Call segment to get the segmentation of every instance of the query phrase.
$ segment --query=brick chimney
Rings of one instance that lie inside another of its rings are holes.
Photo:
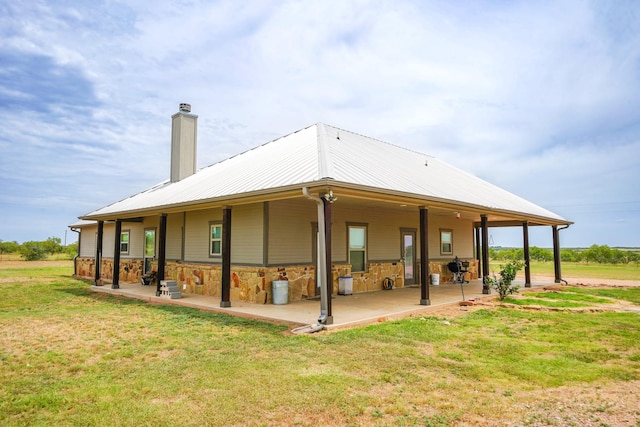
[[[179,112],[174,114],[172,118],[171,155],[171,161],[170,182],[177,182],[195,173],[196,171],[197,133],[197,120],[198,116],[191,114],[191,105],[186,103],[179,104]]]

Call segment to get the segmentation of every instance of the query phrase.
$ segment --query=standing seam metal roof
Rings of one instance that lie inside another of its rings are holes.
[[[560,223],[570,223],[558,215],[434,157],[324,124],[318,123],[204,168],[178,182],[164,182],[145,191],[92,212],[81,218],[88,219],[184,204],[192,204],[201,201],[229,198],[261,191],[312,183],[330,178],[338,184],[343,183],[374,189],[403,193],[419,198],[437,199],[446,202],[479,206],[494,210],[508,211],[541,217]]]

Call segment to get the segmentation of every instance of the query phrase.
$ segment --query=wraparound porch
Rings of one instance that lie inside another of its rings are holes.
[[[393,320],[418,315],[428,315],[434,308],[446,305],[457,305],[463,298],[460,284],[445,283],[438,286],[430,285],[429,290],[431,305],[420,305],[420,286],[399,288],[387,291],[378,291],[347,295],[334,295],[332,300],[333,324],[325,325],[326,329],[334,329],[358,326],[389,320]],[[289,324],[293,328],[317,323],[320,312],[320,301],[316,299],[296,301],[284,305],[260,304],[234,301],[231,307],[221,308],[219,297],[189,294],[184,295],[181,299],[168,299],[155,296],[156,286],[145,286],[136,283],[132,284],[120,284],[120,289],[113,289],[109,286],[92,286],[93,291],[140,299],[159,304],[168,304],[189,307],[208,311]],[[493,298],[497,294],[486,295],[482,293],[483,285],[481,280],[475,280],[463,285],[465,299],[478,301],[483,298]],[[553,284],[553,277],[546,280],[534,281],[531,287],[541,287]],[[515,281],[523,290],[524,281]],[[465,311],[465,306],[459,309]]]

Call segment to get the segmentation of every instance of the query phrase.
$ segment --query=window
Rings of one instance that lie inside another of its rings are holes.
[[[123,254],[129,254],[129,245],[130,231],[122,231],[120,235],[120,253]]]
[[[210,226],[210,251],[209,256],[222,256],[222,225],[218,223],[211,223]]]
[[[348,238],[349,258],[349,262],[352,268],[352,272],[365,272],[367,263],[367,244],[366,240],[367,236],[367,227],[362,225],[350,225],[348,228]]]
[[[441,255],[449,255],[453,254],[453,238],[452,240],[453,230],[446,230],[440,229],[440,249]]]

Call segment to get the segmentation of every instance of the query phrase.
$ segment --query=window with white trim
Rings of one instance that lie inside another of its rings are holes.
[[[351,266],[352,272],[365,272],[367,264],[367,225],[348,225],[348,249],[349,259],[348,261]]]
[[[129,253],[130,231],[128,230],[126,231],[122,231],[120,235],[120,253],[126,255],[130,254]]]
[[[453,255],[453,230],[440,229],[440,249],[441,255]]]
[[[222,224],[218,223],[210,223],[210,249],[209,256],[222,256]]]

